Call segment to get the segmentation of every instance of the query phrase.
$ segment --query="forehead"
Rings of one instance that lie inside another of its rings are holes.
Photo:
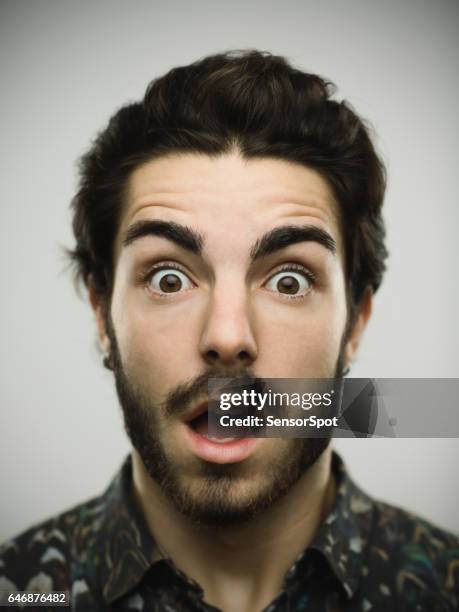
[[[266,231],[285,224],[314,225],[330,233],[337,243],[339,253],[342,249],[339,215],[339,207],[327,182],[315,171],[299,164],[271,158],[243,159],[237,152],[214,157],[198,154],[173,154],[146,162],[135,170],[130,177],[127,188],[125,208],[123,212],[117,243],[118,252],[123,234],[132,223],[143,220],[156,219],[179,222],[198,229],[211,239],[214,232],[217,237],[224,228],[226,235],[249,240]]]

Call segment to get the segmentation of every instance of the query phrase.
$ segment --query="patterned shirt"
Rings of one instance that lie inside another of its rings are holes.
[[[459,610],[459,539],[411,513],[372,499],[357,487],[350,478],[339,456],[334,452],[332,466],[337,485],[335,505],[309,545],[286,574],[282,591],[264,612],[311,611],[331,612],[346,611],[409,611],[442,612]],[[69,591],[71,611],[106,611],[217,612],[216,608],[205,602],[202,588],[178,569],[172,561],[158,558],[158,551],[134,500],[132,489],[132,464],[129,456],[104,494],[36,526],[7,542],[0,548],[0,590],[23,591]]]

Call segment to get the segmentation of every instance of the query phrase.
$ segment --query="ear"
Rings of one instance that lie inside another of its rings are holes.
[[[101,349],[107,355],[110,351],[110,341],[106,329],[106,307],[104,302],[100,295],[96,290],[91,277],[90,276],[88,283],[88,295],[91,306],[95,314],[98,333]]]
[[[350,367],[355,360],[359,346],[372,311],[373,293],[372,289],[368,287],[365,292],[359,305],[357,313],[346,343],[344,352],[345,360],[345,367]]]

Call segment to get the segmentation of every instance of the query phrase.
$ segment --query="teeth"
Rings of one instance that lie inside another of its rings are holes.
[[[223,444],[227,442],[233,441],[235,438],[228,437],[226,438],[222,438],[214,437],[212,436],[207,434],[205,437],[213,442],[217,443],[221,443]]]

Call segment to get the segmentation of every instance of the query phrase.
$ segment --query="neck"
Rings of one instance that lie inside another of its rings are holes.
[[[133,450],[134,491],[151,533],[160,550],[173,561],[176,566],[201,585],[204,590],[206,601],[227,611],[262,609],[281,591],[284,576],[296,559],[312,540],[319,526],[330,511],[335,499],[335,484],[331,472],[331,451],[330,446],[318,460],[300,479],[283,498],[262,514],[244,524],[222,528],[215,528],[199,526],[177,511],[155,482],[149,476],[138,454]]]

